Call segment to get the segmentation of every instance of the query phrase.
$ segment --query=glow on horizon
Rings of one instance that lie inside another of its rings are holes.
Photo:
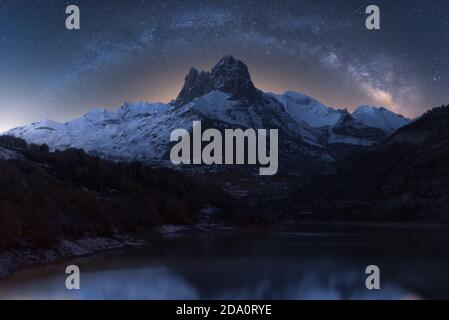
[[[45,119],[49,119],[63,123],[80,117],[86,113],[99,108],[103,108],[114,111],[126,102],[138,102],[143,101],[151,103],[159,102],[168,103],[176,98],[183,85],[184,76],[180,76],[178,72],[175,76],[167,77],[174,80],[168,81],[171,85],[166,85],[166,83],[162,83],[152,88],[154,92],[150,95],[144,90],[132,98],[124,100],[122,99],[115,99],[116,102],[109,106],[102,105],[101,103],[94,103],[88,108],[86,112],[74,112],[65,116],[58,116],[44,115],[39,118],[33,118],[25,117],[30,120],[15,119],[12,114],[10,119],[3,117],[0,121],[0,134],[11,129]],[[289,86],[287,80],[276,82],[268,81],[266,77],[254,76],[252,80],[257,88],[263,91],[277,94],[281,94],[287,91],[294,91],[311,97],[319,101],[329,107],[337,109],[341,108],[345,108],[352,112],[358,106],[367,103],[341,103],[337,105],[329,99],[318,94],[309,93],[304,90],[298,88],[297,82]],[[373,91],[373,95],[380,101],[385,101],[381,105],[394,112],[397,112],[395,107],[391,106],[391,98],[387,93],[380,91]],[[19,110],[23,109],[23,104],[22,106],[10,109],[13,110]],[[73,110],[79,110],[79,106],[74,106]],[[311,91],[317,92],[320,90],[312,90]]]

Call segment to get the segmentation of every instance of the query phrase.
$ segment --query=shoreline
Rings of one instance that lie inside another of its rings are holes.
[[[148,238],[145,234],[156,231],[160,235],[162,240],[170,237],[179,235],[185,232],[214,232],[218,230],[225,231],[231,229],[235,232],[250,231],[248,230],[256,231],[271,232],[284,231],[307,232],[303,229],[319,227],[332,228],[359,227],[366,231],[374,229],[395,230],[395,229],[424,230],[431,229],[449,231],[449,225],[428,223],[424,224],[414,223],[355,222],[330,221],[297,220],[284,220],[272,225],[262,227],[260,226],[252,226],[194,225],[164,225],[140,234],[140,236],[134,236],[121,234],[113,237],[88,237],[76,240],[60,240],[59,243],[48,248],[34,249],[30,248],[14,249],[5,251],[0,253],[0,281],[11,275],[17,271],[35,266],[48,264],[62,261],[65,259],[71,259],[89,256],[110,251],[132,247],[143,246],[148,243]],[[317,229],[310,232],[319,232]],[[342,230],[343,233],[347,231]]]
[[[121,249],[128,247],[135,247],[144,245],[146,241],[139,238],[126,235],[118,235],[114,237],[89,237],[76,240],[60,240],[59,243],[45,249],[36,249],[28,248],[8,250],[4,252],[0,253],[0,281],[9,276],[18,270],[51,263],[61,261],[65,259],[71,259],[85,256],[89,256],[98,253]]]

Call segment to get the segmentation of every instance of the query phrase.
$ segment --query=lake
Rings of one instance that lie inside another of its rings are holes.
[[[19,271],[0,282],[0,299],[422,299],[449,298],[449,231],[445,228],[378,227],[358,225],[329,225],[313,224],[296,226],[292,224],[288,227],[257,230],[179,228],[177,232],[169,228],[148,235],[148,245],[124,249]],[[65,267],[70,264],[78,265],[81,271],[81,290],[70,291],[65,288]],[[367,265],[377,265],[380,269],[380,290],[368,290],[365,286]]]

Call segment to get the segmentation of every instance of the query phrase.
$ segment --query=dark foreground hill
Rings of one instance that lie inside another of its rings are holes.
[[[157,226],[164,223],[183,224],[190,224],[195,222],[201,209],[208,205],[216,205],[222,195],[211,190],[206,191],[181,173],[162,168],[153,168],[136,163],[115,163],[87,155],[84,151],[73,149],[64,151],[48,152],[48,146],[27,145],[24,140],[6,136],[0,136],[0,249],[22,246],[46,247],[61,239],[76,239],[92,236],[108,236],[118,233],[134,232],[143,228]]]
[[[292,192],[286,204],[286,214],[307,213],[308,218],[323,218],[361,220],[407,221],[449,222],[449,106],[443,106],[429,111],[416,121],[400,129],[385,141],[362,152],[355,154],[340,162],[336,174],[315,178],[306,185]]]

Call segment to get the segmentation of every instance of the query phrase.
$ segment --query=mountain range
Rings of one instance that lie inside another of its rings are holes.
[[[200,229],[218,225],[287,225],[293,222],[350,221],[449,224],[449,126],[449,105],[433,109],[413,121],[382,107],[361,106],[352,111],[331,108],[313,98],[290,90],[282,94],[265,93],[254,86],[246,65],[230,56],[225,56],[208,72],[190,69],[178,97],[169,103],[126,103],[117,110],[96,109],[79,118],[63,123],[50,120],[43,120],[10,130],[0,136],[0,252],[7,252],[6,259],[0,255],[0,277],[10,270],[29,261],[27,252],[35,254],[36,250],[56,248],[50,256],[46,250],[43,259],[68,257],[64,244],[91,239],[123,239],[132,238],[163,224],[197,225]],[[169,160],[171,131],[181,128],[191,130],[194,121],[201,121],[203,130],[214,128],[221,130],[229,128],[279,129],[279,170],[275,176],[259,176],[258,166],[218,165],[186,165],[181,172],[164,167],[175,167]]]
[[[49,149],[84,149],[88,154],[120,162],[138,162],[155,166],[171,166],[168,156],[171,148],[170,133],[177,128],[192,130],[193,121],[202,121],[203,130],[209,127],[221,129],[232,128],[279,129],[279,172],[271,177],[262,177],[254,173],[251,166],[186,166],[184,173],[199,178],[195,180],[201,190],[215,190],[211,199],[222,191],[226,200],[220,200],[221,208],[237,206],[233,212],[243,213],[251,218],[298,217],[309,219],[331,219],[405,221],[423,220],[448,223],[449,173],[447,163],[449,155],[449,132],[446,124],[449,118],[449,106],[434,109],[412,121],[383,107],[361,106],[352,111],[331,108],[308,96],[290,91],[281,94],[265,93],[254,86],[246,65],[230,56],[225,56],[208,72],[190,69],[178,97],[169,103],[127,103],[115,111],[98,109],[66,123],[45,120],[7,131],[0,147],[0,160],[20,162],[25,153],[8,145],[8,136],[15,136],[28,142],[30,147],[22,146],[20,150],[34,150],[31,154],[43,152]]]
[[[191,130],[193,121],[201,120],[205,127],[224,128],[255,128],[278,129],[280,133],[280,165],[303,174],[312,167],[314,163],[320,163],[316,170],[346,155],[352,150],[378,143],[386,138],[397,129],[409,123],[409,119],[381,107],[361,106],[351,113],[346,110],[333,109],[306,95],[289,91],[282,94],[265,93],[255,87],[247,67],[244,63],[231,56],[225,56],[208,72],[191,68],[186,77],[184,85],[177,98],[169,103],[126,103],[117,110],[96,109],[77,119],[63,123],[46,119],[7,131],[5,135],[11,135],[25,139],[28,143],[41,144],[45,143],[52,149],[78,148],[107,159],[169,164],[168,157],[171,145],[170,134],[174,129],[181,128]]]
[[[419,220],[449,223],[449,168],[448,164],[449,154],[449,130],[447,124],[449,120],[449,105],[432,109],[410,124],[399,129],[383,142],[356,153],[338,162],[336,170],[333,174],[316,176],[305,184],[294,189],[282,202],[282,207],[294,215],[300,212],[308,212],[316,218],[332,219],[339,218],[356,220],[413,221]]]

